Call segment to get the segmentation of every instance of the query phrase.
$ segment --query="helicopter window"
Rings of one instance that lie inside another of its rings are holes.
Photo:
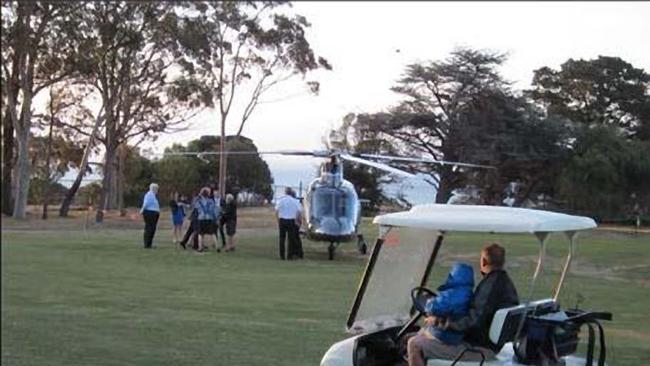
[[[314,205],[314,211],[316,216],[331,216],[340,217],[347,216],[347,210],[348,206],[347,201],[347,195],[343,192],[332,190],[327,190],[323,189],[315,194]]]

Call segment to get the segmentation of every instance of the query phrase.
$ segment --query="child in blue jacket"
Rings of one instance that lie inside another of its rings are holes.
[[[425,307],[427,314],[441,318],[448,318],[452,320],[462,317],[468,314],[473,294],[474,280],[473,268],[469,265],[464,263],[455,263],[452,268],[445,283],[438,288],[438,295],[428,300]],[[463,338],[463,333],[450,330],[446,330],[433,326],[428,326],[423,330],[444,343],[454,345],[461,343]]]

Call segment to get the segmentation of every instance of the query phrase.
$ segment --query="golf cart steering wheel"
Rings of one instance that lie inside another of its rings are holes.
[[[425,308],[426,302],[428,298],[436,297],[437,293],[425,287],[416,287],[411,290],[411,297],[413,305],[416,311],[412,318],[408,321],[396,335],[395,338],[396,343],[400,341],[400,340],[413,325],[426,313]],[[427,294],[427,297],[423,296]]]
[[[414,308],[421,314],[423,314],[427,311],[425,309],[426,303],[429,298],[433,298],[437,296],[437,293],[425,287],[416,287],[411,290],[411,297]]]

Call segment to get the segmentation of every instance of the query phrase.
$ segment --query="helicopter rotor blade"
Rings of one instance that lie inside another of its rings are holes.
[[[398,175],[410,178],[415,177],[415,175],[399,169],[394,168],[385,164],[372,161],[353,156],[348,154],[343,153],[338,156],[342,159],[366,165],[392,173]]]
[[[312,151],[290,150],[279,150],[277,151],[227,151],[223,153],[226,155],[283,155],[306,156],[326,157],[330,154],[326,151]],[[196,156],[221,155],[221,152],[217,151],[197,151],[193,152],[167,152],[161,154],[164,156]]]
[[[416,162],[437,164],[446,165],[451,165],[469,167],[476,168],[495,169],[496,167],[492,166],[459,162],[439,160],[436,160],[428,158],[401,157],[397,156],[392,156],[369,154],[359,154],[359,156],[370,158],[385,160],[389,160],[411,162]]]

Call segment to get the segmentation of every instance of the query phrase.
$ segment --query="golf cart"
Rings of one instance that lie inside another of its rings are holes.
[[[500,350],[495,359],[465,362],[468,353],[480,353],[480,349],[471,347],[464,350],[453,360],[428,359],[426,365],[492,366],[543,365],[564,366],[593,365],[596,337],[600,340],[597,366],[605,365],[606,352],[603,328],[597,320],[611,320],[611,314],[561,309],[558,298],[572,260],[578,232],[596,227],[593,219],[546,211],[507,207],[431,204],[416,206],[409,211],[377,216],[372,222],[379,225],[380,233],[369,258],[347,321],[347,331],[354,335],[331,346],[322,359],[321,366],[382,366],[405,365],[403,350],[404,336],[419,329],[418,322],[424,311],[422,295],[445,235],[451,232],[520,233],[533,234],[540,242],[539,256],[527,296],[520,290],[520,305],[498,310],[492,319],[489,334],[490,339]],[[552,297],[543,299],[532,299],[534,287],[543,266],[547,240],[551,233],[564,233],[569,242],[567,258]],[[589,331],[587,356],[582,358],[575,355],[579,339],[580,329],[585,324]]]

